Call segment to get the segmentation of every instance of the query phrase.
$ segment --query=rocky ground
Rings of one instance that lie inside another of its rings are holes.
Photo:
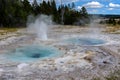
[[[115,71],[113,70],[116,70],[120,68],[120,44],[119,42],[120,38],[120,34],[113,34],[102,32],[103,30],[104,32],[104,27],[102,26],[96,27],[98,28],[94,28],[75,26],[60,26],[60,25],[52,28],[48,33],[48,39],[49,40],[43,41],[40,40],[35,38],[35,36],[31,34],[27,34],[25,30],[23,29],[19,31],[19,30],[15,32],[10,33],[4,36],[4,35],[1,36],[0,47],[0,51],[1,55],[8,51],[17,48],[15,47],[19,47],[30,44],[40,44],[49,45],[53,46],[57,48],[64,53],[62,56],[51,58],[40,60],[33,62],[25,63],[27,62],[17,62],[7,61],[3,59],[5,58],[0,57],[0,80],[93,80],[93,78],[98,77],[102,78],[100,79],[103,80],[104,80],[104,76],[110,75],[108,74]],[[107,43],[103,45],[93,46],[88,46],[76,45],[66,44],[62,43],[62,40],[73,37],[81,37],[81,36],[104,39],[105,41],[106,39]]]

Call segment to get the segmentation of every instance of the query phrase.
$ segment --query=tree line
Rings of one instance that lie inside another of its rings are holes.
[[[66,5],[61,5],[57,6],[55,0],[45,1],[44,0],[40,3],[36,3],[38,2],[35,0],[31,3],[27,0],[0,0],[0,26],[3,27],[14,27],[18,26],[16,27],[25,26],[26,24],[27,18],[29,15],[33,15],[36,16],[41,14],[50,15],[53,17],[53,21],[59,24],[70,25],[76,24],[77,25],[83,25],[89,22],[89,16],[85,7],[82,7],[81,10],[76,10],[75,8],[75,4],[73,3]]]
[[[116,25],[120,25],[120,19],[113,18],[109,18],[105,20],[101,20],[100,23],[101,24],[105,24]]]

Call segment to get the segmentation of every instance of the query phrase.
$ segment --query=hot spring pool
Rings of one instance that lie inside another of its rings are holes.
[[[68,44],[82,45],[87,46],[87,45],[90,46],[91,45],[92,46],[104,44],[106,43],[106,41],[101,39],[87,38],[70,38],[63,41]]]
[[[18,48],[14,49],[16,50],[10,51],[10,52],[5,54],[5,56],[7,59],[8,60],[22,62],[28,62],[40,59],[42,59],[54,57],[61,55],[61,52],[57,49],[53,47],[43,46],[34,45],[31,45],[22,47]]]

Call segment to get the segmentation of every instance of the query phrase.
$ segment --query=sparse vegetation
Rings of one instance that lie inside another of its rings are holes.
[[[109,75],[104,77],[104,80],[120,80],[120,69],[116,70],[115,71],[110,73]],[[94,78],[91,80],[103,80],[100,78]]]
[[[1,27],[0,32],[1,37],[5,35],[6,35],[17,32],[19,28],[2,28]]]
[[[106,30],[102,32],[104,32],[117,34],[120,34],[120,26],[118,25],[114,25],[116,26],[108,24],[105,26],[108,26],[104,29]]]
[[[112,26],[120,25],[120,19],[118,18],[111,17],[113,18],[109,17],[111,18],[106,18],[101,20],[100,23],[101,24],[105,24],[114,25]]]

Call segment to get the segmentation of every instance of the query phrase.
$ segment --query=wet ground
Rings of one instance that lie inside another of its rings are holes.
[[[60,50],[62,55],[57,57],[49,58],[41,60],[37,60],[32,62],[20,62],[8,60],[5,59],[5,57],[0,56],[0,79],[3,80],[90,80],[94,77],[101,77],[106,76],[110,73],[109,72],[113,71],[118,68],[120,68],[120,38],[120,34],[111,34],[102,32],[104,29],[104,27],[99,27],[90,29],[89,27],[71,26],[64,26],[58,25],[54,27],[47,33],[48,35],[48,40],[43,41],[43,40],[38,39],[34,34],[30,34],[26,33],[25,29],[22,29],[22,31],[15,32],[11,34],[8,35],[11,37],[7,37],[4,39],[2,38],[0,42],[0,51],[1,55],[17,48],[32,44],[43,45],[48,45],[56,48]],[[100,45],[84,45],[80,45],[65,43],[63,43],[63,40],[71,38],[76,38],[80,37],[84,37],[89,38],[87,37],[101,39],[102,39],[108,42],[107,43]]]

